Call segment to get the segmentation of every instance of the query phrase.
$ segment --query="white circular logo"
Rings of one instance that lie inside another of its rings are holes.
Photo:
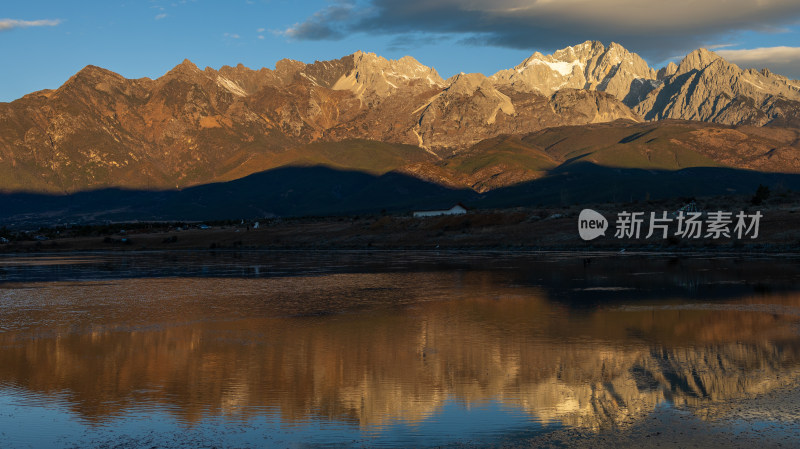
[[[605,236],[605,232],[608,227],[608,222],[604,216],[597,212],[591,209],[583,209],[579,216],[578,230],[581,238],[586,241],[592,240],[600,236]]]

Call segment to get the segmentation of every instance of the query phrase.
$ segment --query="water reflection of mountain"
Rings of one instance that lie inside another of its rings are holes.
[[[63,285],[56,283],[3,291],[8,306],[0,325],[19,319],[30,325],[0,334],[0,384],[20,388],[28,394],[58,397],[89,421],[104,421],[133,409],[160,407],[190,422],[215,414],[248,417],[277,410],[286,421],[301,421],[318,416],[372,427],[400,420],[419,421],[437,412],[448,397],[471,404],[491,400],[522,408],[538,419],[591,429],[628,425],[646,415],[662,400],[708,409],[721,401],[767,392],[800,380],[800,341],[797,330],[800,294],[753,295],[724,303],[693,305],[682,298],[666,301],[640,301],[633,306],[575,309],[549,299],[541,289],[499,285],[491,273],[449,273],[344,274],[316,276],[312,288],[307,279],[136,279]]]

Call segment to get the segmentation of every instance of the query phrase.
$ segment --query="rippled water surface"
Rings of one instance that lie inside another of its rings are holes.
[[[800,379],[800,260],[789,257],[721,257],[648,255],[366,252],[179,252],[114,255],[0,256],[0,435],[3,447],[163,447],[230,446],[239,447],[505,445],[569,428],[591,433],[632,428],[666,409],[701,421],[727,419],[731,406],[779,392],[797,392]],[[749,427],[796,420],[768,407],[754,408]],[[800,444],[791,433],[783,441]]]

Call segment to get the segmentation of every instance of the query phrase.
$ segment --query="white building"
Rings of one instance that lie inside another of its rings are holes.
[[[458,215],[467,214],[467,209],[461,204],[459,203],[447,210],[439,210],[419,211],[415,211],[412,216],[416,218],[424,217],[428,217],[444,215]]]

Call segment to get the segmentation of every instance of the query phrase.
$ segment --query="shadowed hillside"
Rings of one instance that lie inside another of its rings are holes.
[[[78,222],[94,223],[106,221],[153,221],[184,220],[195,221],[224,219],[340,215],[389,212],[406,213],[416,210],[448,208],[459,201],[477,209],[538,206],[560,206],[708,195],[751,194],[760,184],[775,188],[800,190],[800,175],[764,173],[726,168],[690,168],[674,171],[614,168],[582,162],[558,167],[549,171],[541,178],[513,186],[494,190],[481,195],[469,189],[453,189],[393,171],[379,176],[351,171],[341,171],[323,167],[284,167],[249,176],[238,180],[173,191],[141,191],[110,189],[65,195],[8,194],[0,196],[0,223],[14,226]]]
[[[289,216],[352,214],[385,211],[402,211],[418,208],[441,208],[460,201],[472,201],[478,196],[470,190],[454,190],[394,172],[378,176],[359,172],[334,170],[322,167],[283,167],[232,181],[173,191],[144,191],[109,189],[65,195],[7,194],[0,197],[2,219],[7,223],[40,223],[60,221],[74,221],[83,222],[141,220],[199,220]]]

